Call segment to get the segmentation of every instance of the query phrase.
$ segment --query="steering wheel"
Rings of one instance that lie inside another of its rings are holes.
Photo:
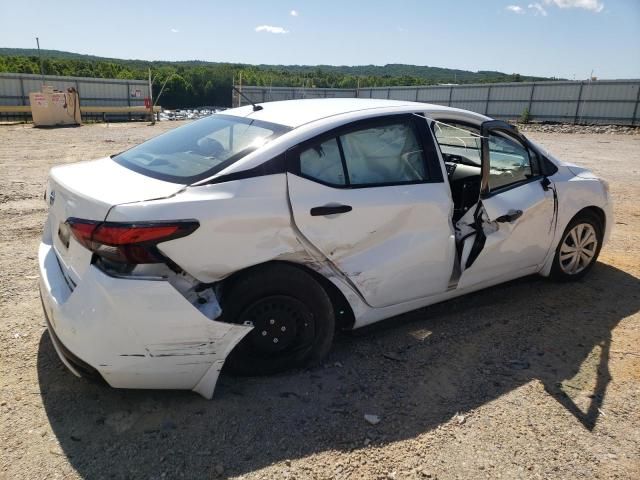
[[[137,153],[136,156],[137,157],[141,159],[146,160],[150,162],[152,162],[156,160],[156,159],[157,158],[150,154],[145,152],[140,152],[142,153]]]
[[[203,154],[201,155],[217,158],[228,152],[220,142],[212,138],[208,137],[203,137],[197,141],[198,149],[198,153]]]

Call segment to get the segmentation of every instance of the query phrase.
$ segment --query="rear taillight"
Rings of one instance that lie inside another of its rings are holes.
[[[134,264],[160,263],[166,261],[157,248],[157,244],[189,235],[200,226],[196,220],[180,221],[127,223],[107,222],[99,222],[74,218],[69,218],[67,222],[75,239],[85,247],[100,257],[119,263]]]

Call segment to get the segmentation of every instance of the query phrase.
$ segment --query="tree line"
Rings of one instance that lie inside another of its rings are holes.
[[[474,72],[433,67],[400,64],[380,66],[373,65],[349,66],[254,65],[192,61],[175,62],[109,59],[55,51],[45,51],[43,61],[44,74],[50,75],[147,80],[149,67],[156,79],[153,86],[154,96],[158,94],[163,83],[168,80],[159,103],[166,108],[183,108],[203,106],[231,106],[231,85],[242,76],[242,84],[247,85],[280,87],[341,88],[429,85],[445,83],[481,83],[515,81],[550,80],[545,78],[524,76],[490,71]],[[34,54],[18,55],[5,53],[16,53],[20,49],[0,49],[0,72],[40,74],[40,59]]]

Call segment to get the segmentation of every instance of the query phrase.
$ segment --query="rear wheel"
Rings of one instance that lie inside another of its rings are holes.
[[[601,249],[603,236],[603,227],[598,217],[590,212],[583,212],[574,217],[565,230],[557,249],[551,273],[552,278],[562,281],[576,280],[582,278],[595,264]]]
[[[331,347],[335,322],[332,304],[326,292],[314,278],[300,268],[284,264],[267,266],[248,272],[241,278],[233,282],[223,296],[223,316],[226,321],[241,324],[251,324],[254,328],[238,345],[227,358],[225,365],[228,370],[239,375],[264,375],[279,372],[291,368],[312,365],[322,360]]]

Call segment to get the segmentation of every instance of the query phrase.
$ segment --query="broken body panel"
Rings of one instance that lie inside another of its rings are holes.
[[[65,348],[97,371],[111,386],[121,388],[159,388],[192,389],[207,398],[212,397],[218,375],[226,357],[237,343],[250,331],[251,327],[214,321],[207,317],[185,298],[165,279],[127,279],[110,277],[92,265],[86,269],[80,283],[75,287],[66,280],[51,243],[51,231],[48,227],[39,249],[40,283],[44,308],[57,352],[69,368],[78,376],[78,371],[64,353]]]

